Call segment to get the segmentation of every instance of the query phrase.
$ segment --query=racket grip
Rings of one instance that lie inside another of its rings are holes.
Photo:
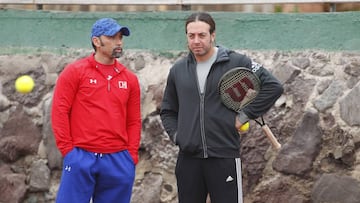
[[[281,148],[281,145],[276,138],[268,126],[266,124],[262,126],[262,128],[266,135],[270,140],[270,141],[275,149],[277,149],[277,150]]]

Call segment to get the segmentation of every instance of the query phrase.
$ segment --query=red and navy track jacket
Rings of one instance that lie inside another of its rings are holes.
[[[74,147],[78,147],[91,152],[106,153],[112,153],[124,150],[128,150],[135,164],[138,162],[138,150],[140,142],[141,126],[140,97],[140,88],[137,76],[115,60],[114,67],[116,75],[109,80],[98,70],[93,54],[66,66],[57,80],[53,96],[51,117],[52,121],[52,126],[58,148],[64,157]]]

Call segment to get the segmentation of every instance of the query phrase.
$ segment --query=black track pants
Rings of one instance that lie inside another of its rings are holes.
[[[179,154],[176,166],[175,172],[177,180],[179,203],[205,203],[206,201],[207,194],[210,194],[211,203],[243,203],[242,190],[241,163],[240,158],[208,158],[204,159],[200,158],[195,158]]]

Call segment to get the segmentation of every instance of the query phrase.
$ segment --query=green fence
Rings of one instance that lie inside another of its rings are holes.
[[[124,39],[125,49],[139,49],[160,51],[175,50],[186,50],[184,24],[185,18],[192,12],[186,11],[156,12],[58,12],[14,10],[0,10],[0,46],[3,52],[7,50],[20,48],[40,49],[91,48],[90,39],[90,31],[92,24],[100,17],[111,17],[117,19],[120,23],[129,27],[131,31],[131,36]],[[219,12],[211,12],[216,21],[217,43],[235,49],[264,50],[303,50],[356,51],[360,51],[360,12],[341,12],[305,14],[295,13],[288,14],[282,13],[265,14],[255,13]]]

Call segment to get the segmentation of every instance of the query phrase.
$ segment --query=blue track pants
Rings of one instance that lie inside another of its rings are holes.
[[[60,184],[56,199],[56,203],[88,203],[92,197],[93,203],[129,203],[131,198],[133,184],[135,176],[135,165],[128,151],[127,150],[115,153],[107,154],[95,153],[86,151],[79,148],[75,148],[64,157],[62,175]]]

